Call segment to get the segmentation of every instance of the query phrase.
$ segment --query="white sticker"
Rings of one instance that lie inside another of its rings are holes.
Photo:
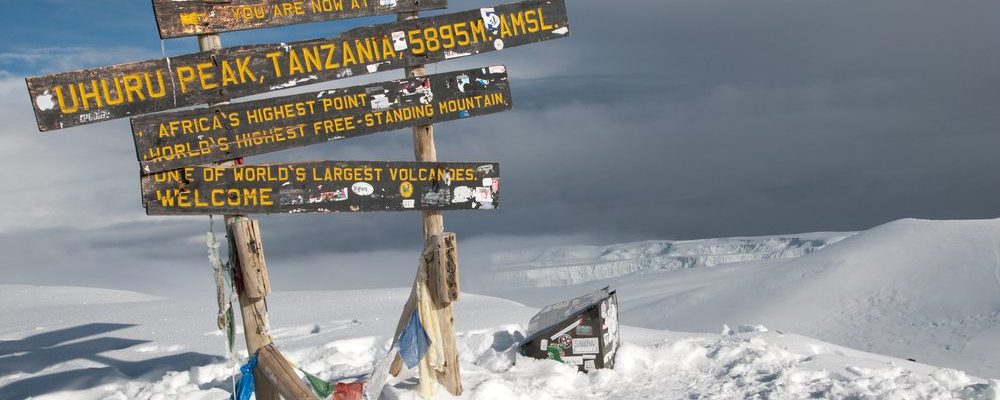
[[[470,201],[475,195],[471,187],[464,186],[459,186],[454,188],[454,192],[452,200],[452,203],[462,203]]]
[[[374,193],[374,189],[372,185],[366,182],[358,182],[352,185],[352,191],[356,194],[360,196],[368,196]]]
[[[492,187],[493,182],[493,178],[483,178],[482,182],[482,186],[487,187]]]
[[[489,67],[489,72],[492,73],[503,73],[507,72],[505,66],[501,65],[497,66],[493,66]]]
[[[380,0],[379,4],[384,7],[386,7],[393,8],[397,6],[397,0]]]
[[[562,27],[552,31],[552,33],[562,35],[566,35],[564,34],[568,33],[568,27]]]
[[[467,52],[461,53],[449,50],[445,52],[445,59],[449,59],[463,57],[472,55],[472,53],[471,52]]]
[[[596,369],[595,362],[594,360],[587,360],[584,362],[584,366],[585,370],[590,371]]]
[[[504,43],[502,39],[496,39],[494,42],[494,46],[496,50],[502,50],[504,47]]]
[[[465,93],[466,89],[470,84],[470,80],[469,76],[465,74],[462,74],[456,77],[456,86],[460,92]]]
[[[484,23],[485,29],[496,34],[499,30],[501,22],[500,16],[496,14],[494,8],[481,8],[481,17]]]
[[[595,354],[599,353],[599,342],[598,338],[594,337],[595,338],[576,338],[572,340],[573,354]]]
[[[490,187],[477,187],[475,191],[475,197],[477,202],[484,203],[488,203],[493,201],[492,195],[492,191]]]
[[[53,109],[56,106],[53,100],[53,96],[52,96],[47,89],[44,93],[36,97],[36,104],[39,109],[44,111]]]
[[[407,49],[408,45],[405,38],[405,33],[401,31],[391,33],[394,49],[397,51],[402,51]]]
[[[348,199],[349,195],[348,188],[344,187],[333,192],[332,197],[333,201],[344,201]]]
[[[388,97],[384,94],[374,94],[370,100],[371,104],[371,108],[374,110],[388,109],[392,105]]]
[[[540,342],[540,348],[542,351],[546,351],[548,348],[548,340],[543,338]]]
[[[550,339],[554,340],[559,337],[567,333],[582,323],[582,318],[579,318],[573,323],[566,327],[562,330],[555,334],[550,337]]]
[[[403,208],[411,209],[414,208],[415,203],[415,199],[403,199],[402,204]]]
[[[584,361],[582,357],[580,356],[562,356],[561,358],[564,363],[567,364],[578,365],[582,365]]]

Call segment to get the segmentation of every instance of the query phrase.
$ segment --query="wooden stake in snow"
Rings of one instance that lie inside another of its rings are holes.
[[[241,215],[226,215],[225,219],[230,249],[230,256],[234,271],[235,288],[239,299],[246,343],[249,354],[257,353],[261,348],[270,344],[273,340],[268,333],[268,324],[265,298],[270,292],[270,288],[258,222]],[[255,372],[255,395],[257,400],[280,400],[278,386],[272,382],[272,376],[284,376],[288,373],[271,373],[269,377],[264,371],[291,372],[292,376],[296,376],[295,381],[282,380],[285,394],[298,393],[303,390],[311,396],[312,392],[297,376],[284,358],[273,347],[271,352],[278,355],[268,358],[268,368],[258,368]],[[218,34],[198,35],[200,51],[209,51],[222,49],[221,40]],[[225,166],[237,164],[236,161],[229,161],[219,164]],[[297,396],[288,398],[302,398]]]
[[[453,282],[456,300],[459,281],[457,263],[450,270],[442,263],[425,264],[422,256],[422,273],[418,273],[410,298],[405,307],[396,333],[397,337],[405,325],[404,320],[409,316],[415,306],[423,310],[432,310],[433,315],[422,315],[422,321],[435,321],[438,326],[424,326],[427,331],[436,330],[439,335],[431,344],[430,353],[440,352],[444,357],[439,366],[431,366],[427,356],[419,363],[421,395],[426,398],[433,395],[438,383],[444,385],[448,392],[455,396],[462,395],[462,387],[455,333],[451,295],[443,299],[439,294],[440,290],[430,291],[429,299],[417,295],[419,286],[438,288],[440,281]],[[413,134],[415,157],[417,161],[437,161],[433,124],[414,126]],[[429,243],[444,233],[443,216],[440,211],[424,211],[422,216],[425,241],[425,253]],[[406,77],[425,76],[424,64],[405,69]],[[398,21],[419,19],[417,11],[398,14]],[[393,375],[397,375],[402,365],[402,360],[397,357],[390,371]],[[422,307],[416,303],[425,302]]]

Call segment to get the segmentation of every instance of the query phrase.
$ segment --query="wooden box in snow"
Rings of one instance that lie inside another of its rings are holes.
[[[586,372],[602,368],[613,368],[615,355],[619,342],[619,325],[616,292],[606,287],[602,289],[580,297],[547,306],[531,319],[526,338],[521,347],[521,353],[529,357],[540,359],[551,359],[578,366],[580,371]]]

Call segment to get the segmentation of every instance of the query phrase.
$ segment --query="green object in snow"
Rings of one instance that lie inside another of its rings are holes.
[[[316,394],[321,398],[328,398],[332,395],[334,390],[334,386],[330,383],[324,380],[305,371],[300,369],[301,372],[305,375],[306,379]]]
[[[561,357],[562,355],[562,347],[557,344],[553,344],[548,346],[547,351],[548,355],[548,359],[554,360],[562,362],[563,361]]]
[[[227,308],[226,314],[226,325],[227,341],[228,350],[230,354],[234,351],[235,336],[234,317],[233,309],[231,306]]]

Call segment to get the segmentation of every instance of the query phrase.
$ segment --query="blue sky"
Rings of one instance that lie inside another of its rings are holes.
[[[74,49],[107,50],[112,54],[144,54],[151,58],[161,53],[161,40],[158,34],[150,0],[104,0],[70,1],[39,0],[35,1],[10,1],[4,5],[5,11],[0,17],[0,23],[5,38],[13,38],[0,44],[0,54],[8,54],[0,59],[0,69],[16,75],[26,75],[51,73],[53,65],[66,65],[52,59],[61,57],[57,49]],[[300,40],[328,36],[353,27],[394,21],[394,15],[313,23],[265,29],[224,33],[224,44],[229,46],[243,44]],[[162,41],[167,55],[186,54],[197,50],[196,38],[186,37]],[[74,67],[83,68],[107,65],[98,60],[78,60]],[[40,50],[49,56],[30,61],[12,55],[39,54]],[[106,60],[114,62],[139,61],[122,57],[122,60]],[[441,11],[424,13],[430,15]]]

